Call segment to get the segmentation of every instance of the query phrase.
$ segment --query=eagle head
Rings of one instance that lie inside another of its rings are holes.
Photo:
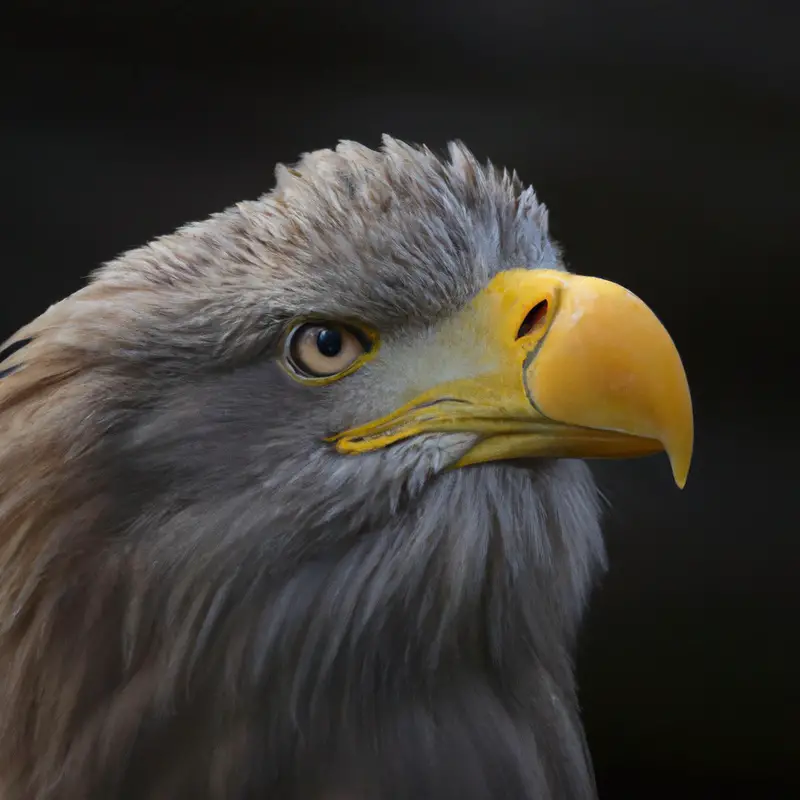
[[[615,283],[568,273],[548,230],[546,209],[515,175],[478,162],[461,144],[452,144],[447,159],[387,137],[377,153],[352,142],[304,156],[294,168],[279,167],[274,190],[129,252],[100,268],[87,286],[51,308],[5,343],[0,384],[0,793],[3,798],[353,798],[367,800],[590,798],[594,793],[591,763],[581,729],[572,674],[572,644],[592,579],[604,563],[597,492],[583,457],[634,457],[666,450],[679,486],[686,480],[692,448],[692,412],[684,369],[668,334],[643,302]]]

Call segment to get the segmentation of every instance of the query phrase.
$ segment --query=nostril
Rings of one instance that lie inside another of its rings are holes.
[[[543,300],[535,305],[528,313],[522,322],[517,334],[517,339],[527,336],[536,330],[541,327],[546,317],[548,309],[548,304],[547,300]]]

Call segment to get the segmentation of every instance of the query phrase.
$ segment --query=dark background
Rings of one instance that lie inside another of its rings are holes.
[[[787,5],[741,0],[459,2],[263,4],[257,13],[231,0],[213,14],[200,5],[140,2],[66,15],[35,1],[2,25],[1,235],[0,339],[80,284],[92,268],[127,248],[271,187],[273,164],[348,137],[375,146],[382,131],[441,149],[450,138],[461,138],[481,157],[516,168],[549,205],[555,234],[566,246],[570,268],[623,282],[651,305],[666,323],[683,354],[696,404],[697,440],[694,468],[684,493],[672,486],[666,459],[604,465],[596,470],[613,505],[606,525],[612,568],[593,600],[578,659],[584,712],[603,797],[787,797],[800,761],[800,590],[800,516],[791,490],[796,487],[798,324],[797,170],[800,14]]]

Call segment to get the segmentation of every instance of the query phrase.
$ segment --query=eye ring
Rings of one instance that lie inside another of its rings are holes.
[[[360,326],[329,320],[307,319],[299,321],[291,327],[285,339],[283,351],[283,363],[293,377],[305,383],[324,384],[337,380],[355,371],[372,356],[377,348],[377,337],[373,332],[365,330]]]

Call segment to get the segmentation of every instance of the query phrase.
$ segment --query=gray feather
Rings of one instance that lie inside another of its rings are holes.
[[[18,335],[32,339],[0,388],[0,426],[6,452],[0,459],[0,653],[0,794],[8,800],[25,797],[322,797],[339,789],[357,798],[503,798],[519,800],[593,797],[592,769],[579,722],[571,650],[592,579],[604,563],[596,490],[585,464],[569,461],[487,465],[446,472],[473,441],[466,435],[426,436],[361,457],[341,457],[322,441],[331,433],[389,411],[433,378],[418,362],[425,343],[499,271],[512,267],[564,268],[547,230],[547,212],[516,177],[479,165],[461,145],[451,146],[449,162],[389,138],[379,154],[352,143],[306,156],[293,170],[279,168],[274,192],[165,237],[105,265],[88,288],[51,309]],[[353,376],[324,388],[292,381],[276,364],[280,334],[289,319],[309,312],[362,320],[380,328],[384,341],[378,358]],[[24,490],[8,476],[11,463],[26,480]],[[47,464],[29,454],[52,453]]]

